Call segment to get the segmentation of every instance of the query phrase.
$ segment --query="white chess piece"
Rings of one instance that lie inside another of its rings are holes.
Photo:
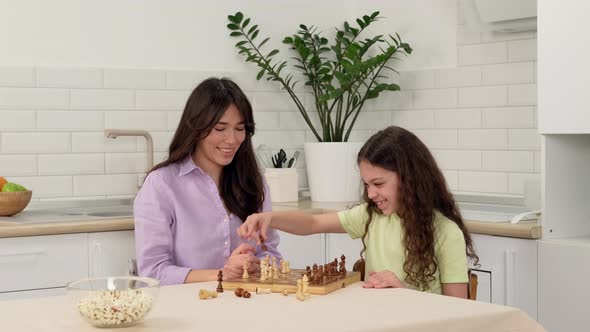
[[[263,260],[261,260],[260,263],[260,270],[261,274],[260,277],[260,281],[266,281],[267,279],[267,271],[266,262]]]
[[[281,261],[281,272],[282,274],[286,274],[287,272],[287,268],[286,270],[287,264],[286,264],[287,262],[283,260],[281,260]]]
[[[298,300],[303,301],[305,300],[305,296],[303,295],[302,286],[302,279],[297,279],[297,291],[295,295]]]
[[[302,293],[305,298],[309,298],[311,295],[309,292],[308,288],[309,284],[309,280],[306,274],[302,278]]]
[[[286,261],[285,264],[286,262],[286,269],[287,273],[290,273],[291,272],[290,265],[290,261]]]
[[[243,273],[242,277],[243,279],[247,279],[249,278],[248,269],[248,262],[244,262],[243,265]]]

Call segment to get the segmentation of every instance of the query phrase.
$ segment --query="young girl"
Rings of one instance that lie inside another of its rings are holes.
[[[319,233],[348,233],[353,239],[362,238],[363,246],[361,257],[366,252],[366,278],[363,288],[406,287],[463,298],[467,298],[468,267],[467,258],[478,259],[474,252],[471,239],[442,174],[427,147],[412,133],[402,128],[392,126],[373,135],[360,150],[357,160],[364,187],[364,204],[338,213],[313,215],[297,212],[270,212],[251,215],[237,231],[242,238],[266,237],[268,229],[272,228],[300,235]]]
[[[255,243],[246,243],[237,236],[236,231],[249,214],[262,211],[269,211],[271,206],[267,188],[257,166],[250,137],[255,133],[252,107],[245,95],[235,83],[227,79],[210,78],[198,85],[189,98],[170,146],[168,159],[154,167],[148,175],[135,200],[134,211],[136,250],[139,274],[159,279],[163,285],[215,280],[219,269],[223,269],[224,279],[242,278],[244,261],[248,263],[252,273],[260,257],[268,255],[281,258],[276,249],[279,241],[277,232],[270,233],[264,247],[254,248]]]

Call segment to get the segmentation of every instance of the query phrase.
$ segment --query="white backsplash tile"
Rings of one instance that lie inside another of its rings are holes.
[[[117,90],[111,89],[107,90],[91,89],[71,89],[71,108],[81,110],[130,110],[135,108],[135,99],[133,90]]]
[[[104,69],[104,88],[127,89],[162,89],[166,88],[166,72],[159,70],[124,69]]]
[[[137,174],[107,174],[103,175],[73,175],[73,194],[77,196],[106,195],[122,195],[133,194],[137,192]]]
[[[36,83],[38,87],[78,88],[103,88],[103,70],[98,68],[83,68],[61,67],[36,67]]]
[[[36,130],[36,111],[30,110],[0,110],[0,131],[5,132],[33,131]]]
[[[76,153],[89,152],[133,152],[137,151],[137,142],[135,137],[119,137],[115,139],[105,137],[104,133],[102,132],[76,132],[72,133],[72,152]]]
[[[0,173],[4,177],[11,181],[11,176],[33,176],[37,175],[37,155],[0,155]]]
[[[39,175],[62,175],[85,174],[102,174],[105,170],[105,159],[104,154],[40,154],[38,157],[38,163]]]
[[[104,113],[99,111],[54,111],[45,110],[37,112],[37,129],[44,131],[96,131],[104,129]]]
[[[0,87],[35,87],[35,68],[32,66],[0,66]]]
[[[2,133],[2,153],[67,153],[71,151],[71,133],[52,133],[33,132],[29,133]]]
[[[42,88],[4,88],[0,87],[0,109],[37,109],[41,108],[46,109],[69,109],[69,96],[70,91],[66,89]]]

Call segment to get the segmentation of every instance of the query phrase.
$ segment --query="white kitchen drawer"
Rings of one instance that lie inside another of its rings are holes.
[[[63,287],[67,282],[86,277],[88,273],[87,233],[77,234],[8,238],[0,238],[0,292],[58,287]]]

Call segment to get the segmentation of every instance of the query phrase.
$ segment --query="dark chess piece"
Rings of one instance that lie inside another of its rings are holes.
[[[340,267],[340,273],[346,275],[346,265],[345,267],[346,262],[346,258],[343,253],[340,258],[341,258]]]
[[[223,278],[223,274],[222,270],[219,270],[218,275],[218,280],[217,278],[218,284],[216,290],[218,293],[222,293],[224,291],[223,289],[222,282]]]

